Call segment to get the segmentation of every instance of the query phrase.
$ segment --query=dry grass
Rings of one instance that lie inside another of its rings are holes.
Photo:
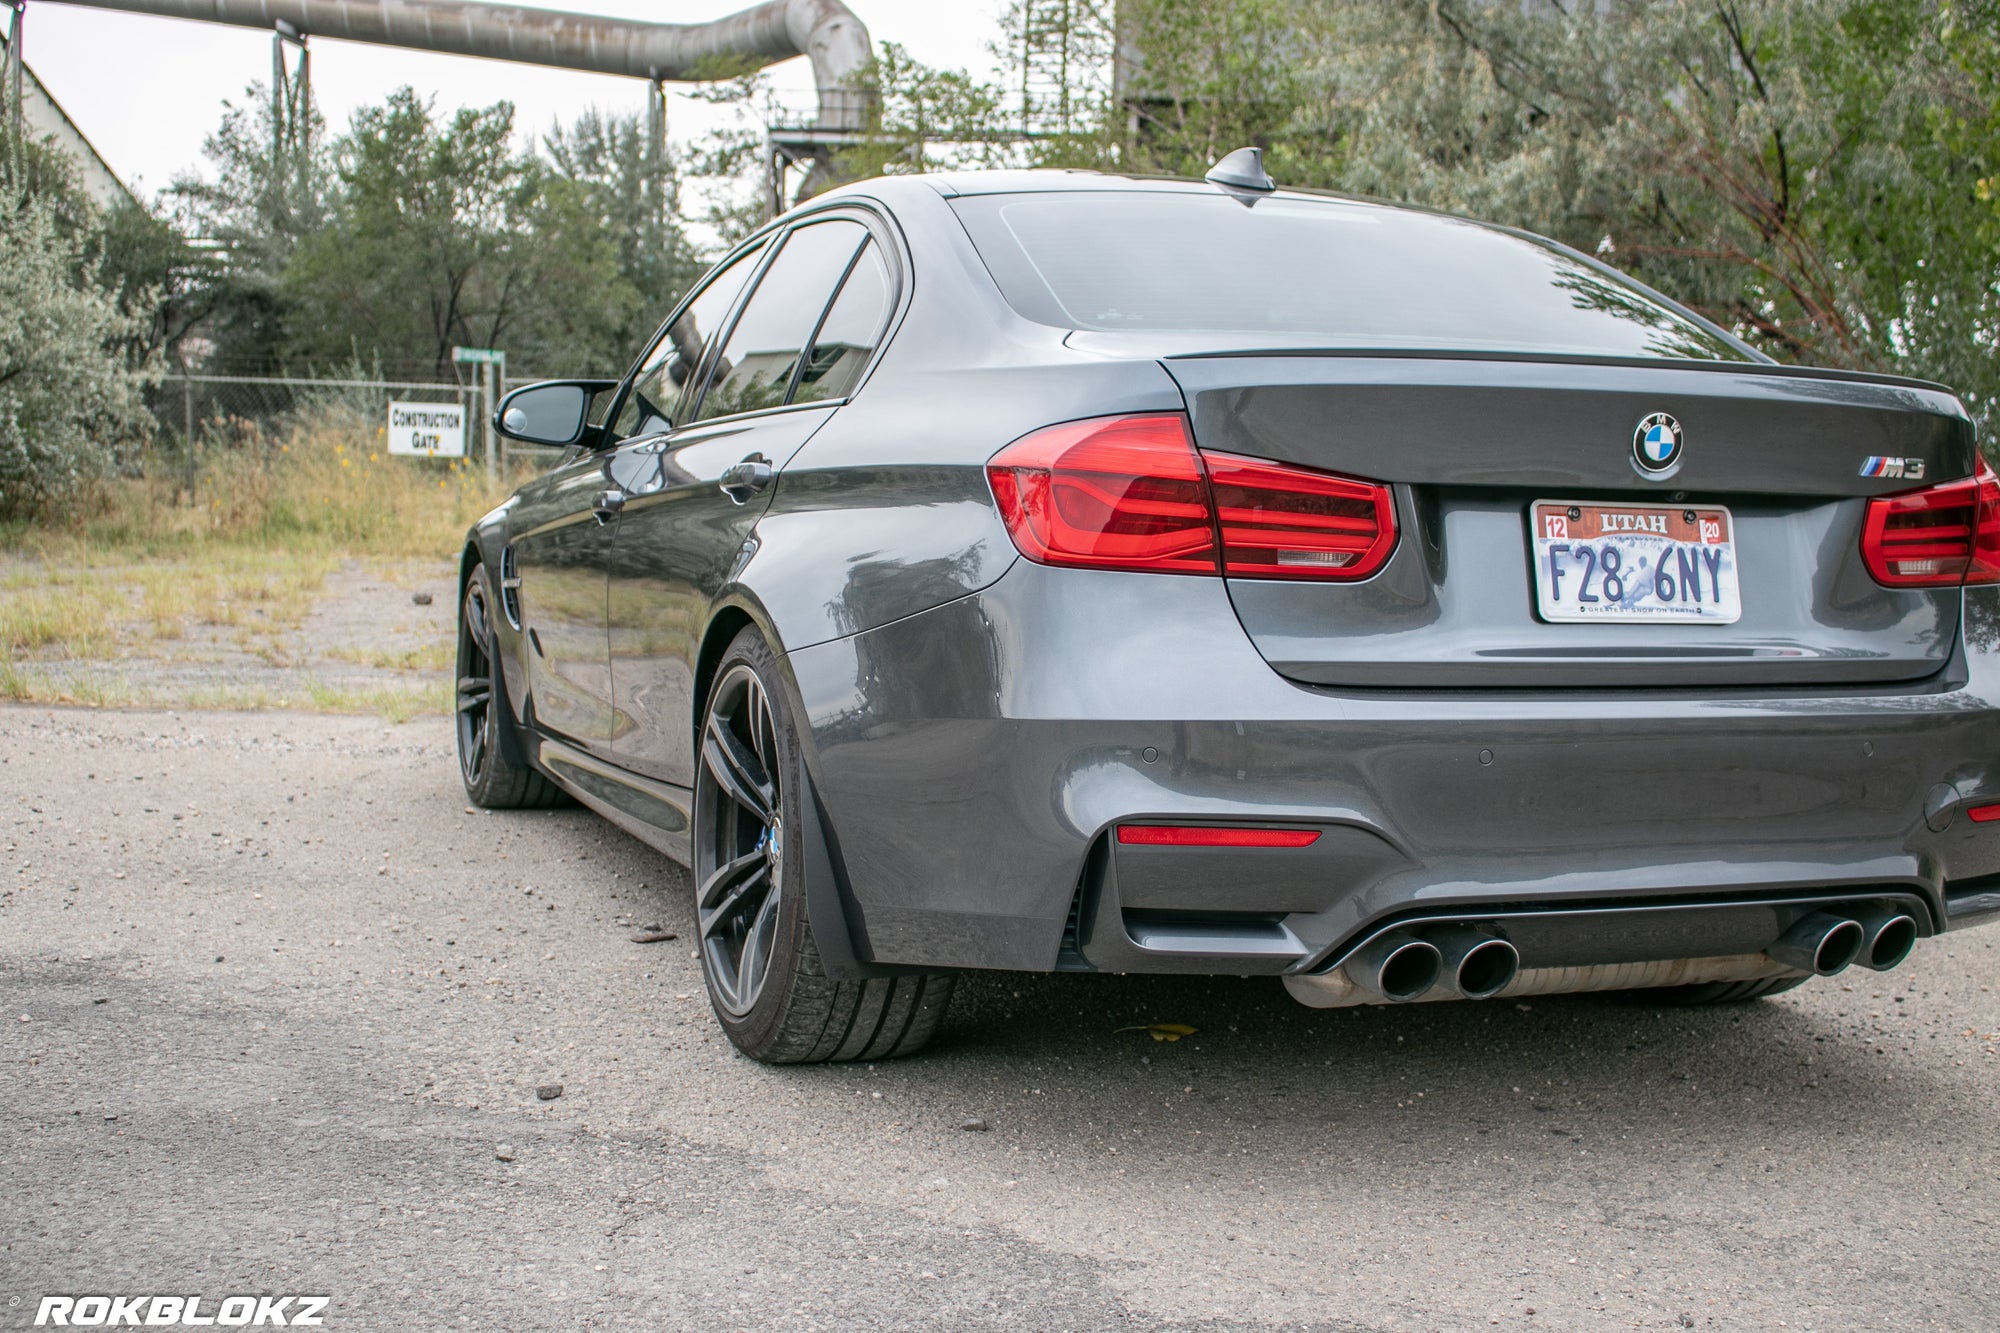
[[[373,715],[398,724],[416,717],[449,714],[453,703],[452,681],[443,679],[419,685],[372,688],[347,688],[309,679],[300,691],[281,692],[263,688],[224,685],[165,691],[115,679],[87,677],[57,681],[29,669],[0,660],[0,700],[99,707],[166,707],[239,711],[303,709],[318,712]]]
[[[175,557],[219,548],[341,557],[451,554],[472,521],[507,495],[511,484],[490,478],[471,461],[393,458],[379,450],[379,432],[372,422],[348,413],[332,412],[301,426],[274,447],[257,447],[209,455],[191,497],[177,476],[115,481],[58,527],[16,528],[2,535],[7,545],[63,560],[117,551],[129,558]]]
[[[119,593],[93,571],[57,568],[46,564],[39,570],[13,573],[0,583],[0,660],[10,660],[17,655],[55,651],[74,656],[101,655],[114,644],[113,615],[121,600]]]
[[[304,622],[331,573],[353,558],[381,562],[454,555],[468,527],[513,488],[470,462],[392,458],[380,450],[375,422],[335,411],[299,427],[281,441],[210,455],[191,496],[178,476],[116,480],[58,524],[0,528],[0,697],[94,703],[172,702],[192,707],[270,706],[222,686],[214,697],[133,698],[73,678],[58,687],[34,663],[185,660],[189,641],[210,645],[220,630],[240,649],[277,665],[289,665],[281,642]],[[306,683],[303,696],[316,708],[402,716],[450,709],[449,690],[337,691]],[[390,670],[434,673],[449,668],[448,651],[434,648],[402,653],[338,649],[326,654]]]
[[[336,646],[325,649],[322,655],[333,660],[347,661],[383,670],[442,672],[454,666],[456,643],[440,642],[402,651]]]

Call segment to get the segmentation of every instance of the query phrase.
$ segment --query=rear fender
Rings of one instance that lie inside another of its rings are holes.
[[[698,730],[710,683],[727,647],[746,626],[756,628],[777,656],[782,675],[775,685],[783,691],[794,723],[800,761],[793,779],[801,793],[802,824],[793,843],[802,857],[808,918],[825,975],[835,982],[891,976],[923,970],[869,962],[866,926],[849,888],[837,837],[818,792],[814,775],[819,762],[799,688],[781,639],[764,605],[750,590],[739,585],[728,589],[713,611],[697,657],[695,697],[699,702],[690,726]],[[693,749],[699,755],[699,736],[695,735]]]

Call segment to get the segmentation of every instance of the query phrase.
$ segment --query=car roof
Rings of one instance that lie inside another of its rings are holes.
[[[1017,193],[1116,192],[1210,196],[1225,194],[1248,199],[1278,198],[1314,202],[1335,202],[1392,213],[1421,214],[1502,230],[1491,222],[1418,205],[1408,205],[1366,196],[1328,190],[1281,187],[1269,192],[1252,192],[1183,177],[1115,173],[1080,169],[982,170],[934,173],[911,178],[925,181],[947,197]]]
[[[898,195],[912,188],[927,189],[945,198],[1028,193],[1092,193],[1119,192],[1213,196],[1219,193],[1239,193],[1209,182],[1178,177],[1125,174],[1078,168],[966,170],[891,175],[849,182],[816,197],[821,200],[852,194]],[[1279,188],[1256,198],[1284,198],[1318,202],[1333,201],[1390,212],[1445,216],[1483,226],[1492,224],[1417,206],[1400,205],[1377,199],[1329,191]]]

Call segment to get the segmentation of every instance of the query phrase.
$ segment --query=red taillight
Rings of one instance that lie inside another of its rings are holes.
[[[987,470],[1003,518],[1019,550],[1039,563],[1095,568],[1267,578],[1359,581],[1378,571],[1396,546],[1393,494],[1387,486],[1257,459],[1196,451],[1181,414],[1145,414],[1071,422],[1038,431],[1008,446],[992,459]]]
[[[2000,478],[1982,458],[1974,476],[1919,490],[1870,500],[1862,539],[1862,554],[1872,576],[1883,584],[1896,587],[1942,587],[2000,582]]]
[[[1219,520],[1225,574],[1232,576],[1357,580],[1369,577],[1386,562],[1397,541],[1392,494],[1386,486],[1234,455],[1205,452],[1201,455],[1207,468]]]
[[[1968,816],[1973,822],[1982,823],[2000,820],[2000,804],[1989,804],[1968,808]]]
[[[1182,415],[1119,416],[1068,423],[1041,430],[1009,445],[990,461],[987,471],[1004,520],[1019,549],[1031,559],[1047,564],[1161,572],[1216,573],[1214,534],[1205,481]]]
[[[1320,836],[1318,830],[1177,825],[1121,825],[1117,832],[1118,843],[1126,845],[1174,846],[1182,847],[1298,848],[1312,845]]]

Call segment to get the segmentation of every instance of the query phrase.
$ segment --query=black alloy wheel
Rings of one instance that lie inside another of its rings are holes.
[[[807,841],[819,835],[804,811],[819,809],[808,781],[779,658],[755,628],[744,628],[724,652],[701,714],[690,841],[699,950],[713,1010],[730,1041],[748,1057],[774,1064],[881,1059],[914,1053],[939,1031],[953,987],[953,976],[915,972],[837,980],[828,974],[806,905],[809,864],[825,866]]]
[[[467,584],[461,604],[456,673],[456,725],[462,776],[469,792],[482,784],[497,747],[494,742],[492,643],[492,626],[482,566]]]
[[[753,666],[737,662],[715,684],[703,730],[695,806],[699,821],[695,847],[698,928],[710,989],[717,1005],[731,1016],[747,1016],[760,997],[771,974],[777,936],[785,851],[783,770],[770,700]]]

